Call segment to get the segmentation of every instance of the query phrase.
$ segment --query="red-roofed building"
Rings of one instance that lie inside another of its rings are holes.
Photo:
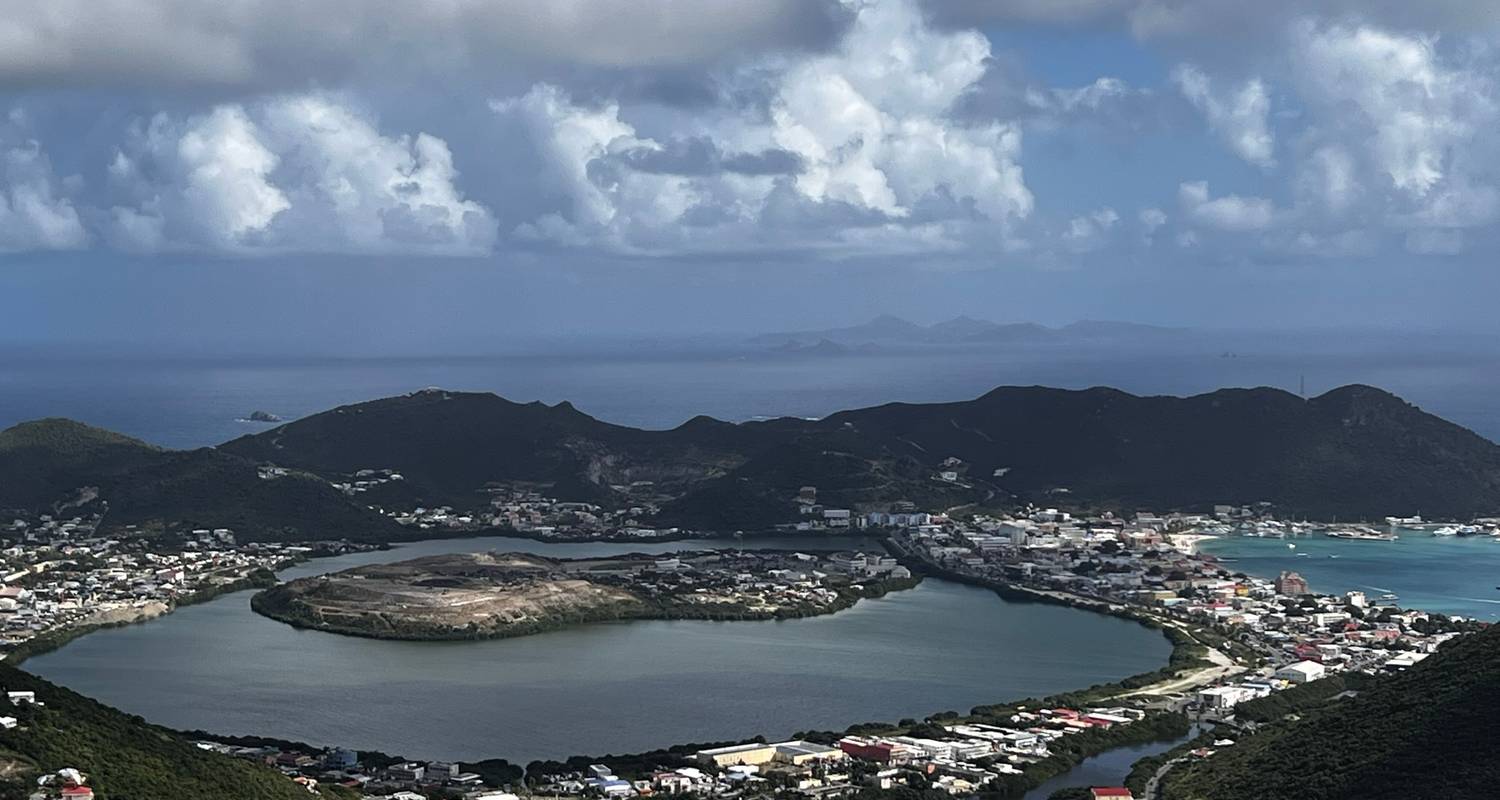
[[[845,753],[853,758],[881,763],[889,763],[894,760],[898,749],[895,743],[869,739],[862,737],[851,736],[842,738],[838,743],[838,747]]]
[[[1091,790],[1093,800],[1134,800],[1132,792],[1128,789],[1123,787],[1094,787]]]
[[[65,800],[91,800],[94,796],[93,790],[89,787],[85,786],[69,786],[61,789],[60,796]]]

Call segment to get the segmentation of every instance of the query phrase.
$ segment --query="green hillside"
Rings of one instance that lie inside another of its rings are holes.
[[[155,463],[164,455],[164,451],[139,440],[67,419],[49,418],[22,423],[0,432],[0,507],[32,508],[45,506],[62,499],[61,494],[98,480],[102,476],[115,474]]]
[[[34,691],[42,706],[7,707],[2,713],[19,718],[18,727],[0,733],[0,799],[25,798],[34,790],[36,777],[70,766],[85,773],[99,800],[306,800],[316,796],[271,769],[205,751],[177,735],[9,666],[0,665],[0,687],[7,691]]]
[[[1500,724],[1500,628],[1492,628],[1450,643],[1434,656],[1401,673],[1366,683],[1356,696],[1318,708],[1297,721],[1278,722],[1207,759],[1169,773],[1165,788],[1165,800],[1242,800],[1246,798],[1283,798],[1301,800],[1449,800],[1500,796],[1500,766],[1493,758],[1493,732]]]

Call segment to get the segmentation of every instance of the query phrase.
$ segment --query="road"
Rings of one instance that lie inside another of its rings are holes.
[[[1141,800],[1160,800],[1160,785],[1165,775],[1178,764],[1191,756],[1183,755],[1165,762],[1150,778],[1144,788]]]
[[[1122,697],[1140,695],[1162,695],[1176,693],[1211,685],[1244,672],[1246,668],[1236,663],[1226,654],[1215,648],[1207,647],[1205,656],[1214,664],[1193,671],[1181,676],[1120,695]]]

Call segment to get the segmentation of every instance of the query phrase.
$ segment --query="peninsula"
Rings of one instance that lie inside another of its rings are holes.
[[[640,555],[584,559],[551,559],[523,553],[459,553],[359,567],[332,574],[299,579],[264,590],[251,599],[257,613],[296,626],[377,639],[452,640],[513,637],[584,623],[637,619],[767,620],[831,614],[858,601],[915,585],[917,579],[891,557],[853,553],[816,554],[737,550],[691,552],[668,557]]]

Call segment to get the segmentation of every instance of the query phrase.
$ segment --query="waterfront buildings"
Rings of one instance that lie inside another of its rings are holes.
[[[1289,596],[1297,596],[1309,594],[1308,583],[1301,575],[1293,571],[1282,571],[1276,581],[1275,586],[1278,594]]]

